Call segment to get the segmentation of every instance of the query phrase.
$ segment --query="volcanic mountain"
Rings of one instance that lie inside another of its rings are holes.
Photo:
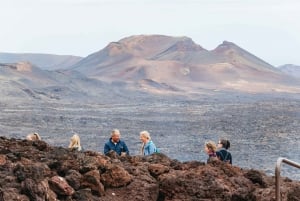
[[[23,103],[37,101],[51,102],[55,102],[59,101],[68,103],[79,102],[83,102],[87,104],[96,102],[101,103],[107,102],[112,103],[115,101],[124,101],[139,96],[141,92],[129,91],[126,88],[126,84],[117,82],[110,83],[106,83],[100,80],[90,78],[77,71],[65,69],[66,70],[56,70],[54,71],[44,70],[28,62],[18,62],[16,63],[0,63],[0,86],[1,100],[11,103],[15,103],[19,102]],[[145,94],[142,91],[142,97],[146,98]],[[116,95],[118,98],[114,98]]]
[[[30,53],[8,53],[0,52],[0,63],[12,63],[25,62],[29,62],[36,66],[37,66],[42,69],[49,70],[65,69],[72,65],[73,65],[82,59],[82,57],[66,55],[56,55],[50,54]]]
[[[17,96],[24,94],[24,89],[31,89],[30,96],[39,97],[45,93],[47,97],[52,97],[55,93],[59,97],[71,93],[70,98],[79,97],[83,94],[96,96],[111,90],[111,86],[120,95],[127,89],[134,93],[161,94],[176,93],[182,95],[221,91],[236,91],[256,93],[261,92],[281,92],[300,93],[300,82],[299,77],[292,77],[231,42],[225,41],[213,50],[206,50],[188,37],[175,37],[160,35],[137,35],[121,39],[117,42],[111,42],[104,48],[84,58],[72,56],[66,56],[39,54],[20,54],[0,53],[1,73],[1,91],[5,94],[17,94]],[[12,86],[18,86],[15,90],[23,93],[13,92]],[[20,62],[26,60],[32,62]]]
[[[109,43],[105,48],[86,57],[71,67],[87,76],[109,82],[118,81],[132,84],[131,86],[137,86],[144,90],[151,91],[165,89],[176,91],[184,91],[195,92],[201,88],[217,90],[237,90],[251,92],[283,91],[288,92],[299,92],[299,80],[292,78],[266,62],[234,44],[234,43],[225,41],[216,48],[210,51],[203,48],[188,37],[174,37],[159,35],[138,35],[125,38],[118,41]]]
[[[295,65],[291,64],[287,64],[277,67],[283,72],[291,76],[295,77],[300,78],[300,66]]]
[[[40,69],[40,68],[28,62],[20,62],[16,63],[0,63],[0,85],[1,83],[0,91],[2,96],[2,100],[22,100],[23,102],[35,100],[43,100],[47,101],[63,99],[70,100],[91,100],[95,94],[108,93],[109,87],[100,81],[87,78],[87,77],[82,74],[75,71],[65,70],[49,71]]]

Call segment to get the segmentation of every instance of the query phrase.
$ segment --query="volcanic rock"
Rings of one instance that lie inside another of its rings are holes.
[[[116,155],[110,157],[93,151],[78,152],[60,147],[52,147],[43,141],[30,141],[0,137],[0,200],[33,200],[37,201],[42,200],[52,201],[57,200],[89,200],[94,201],[98,200],[109,201],[139,200],[160,201],[180,200],[225,201],[241,201],[245,200],[258,201],[266,201],[275,200],[275,179],[258,170],[249,170],[218,161],[208,164],[198,161],[180,162],[169,158],[161,152],[148,156],[130,156],[120,157]],[[281,180],[282,200],[300,200],[299,188],[300,182],[286,178]]]

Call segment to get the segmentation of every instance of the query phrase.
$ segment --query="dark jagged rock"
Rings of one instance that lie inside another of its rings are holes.
[[[255,170],[246,170],[218,161],[208,164],[199,161],[181,162],[169,158],[161,153],[145,156],[130,156],[120,157],[114,154],[110,157],[92,151],[78,152],[60,147],[52,147],[42,141],[31,142],[26,140],[10,139],[0,136],[0,201],[5,200],[27,201],[31,200],[38,201],[71,200],[82,201],[86,200],[95,201],[99,200],[108,201],[140,200],[155,201],[183,200],[228,201],[270,201],[275,200],[275,177],[268,176],[261,171]],[[285,178],[281,181],[282,200],[300,200],[299,188],[300,182]]]

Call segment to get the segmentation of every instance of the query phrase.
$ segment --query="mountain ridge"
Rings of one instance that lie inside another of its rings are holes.
[[[300,66],[298,65],[288,64],[287,64],[277,67],[283,72],[291,76],[298,78],[300,78]]]
[[[229,41],[225,41],[212,50],[206,50],[202,46],[195,43],[191,38],[184,36],[176,37],[161,35],[135,35],[123,38],[116,42],[110,42],[106,47],[83,58],[70,56],[44,55],[50,62],[52,57],[54,63],[49,62],[48,67],[51,68],[48,73],[57,71],[48,83],[54,82],[53,86],[65,85],[65,83],[72,83],[76,86],[75,82],[81,82],[82,78],[87,81],[84,88],[90,88],[88,83],[92,83],[91,89],[95,90],[95,80],[115,87],[121,86],[133,92],[156,94],[193,94],[202,93],[202,89],[214,91],[236,91],[250,93],[271,93],[275,92],[300,93],[300,79],[292,76],[269,64],[248,51]],[[61,73],[69,71],[65,75],[73,75],[73,81],[66,77],[59,79],[65,79],[70,81],[62,82],[54,77],[61,77],[58,71]],[[40,80],[41,83],[36,82],[37,88],[43,86],[43,80]],[[32,63],[33,66],[45,69],[46,64],[42,67]],[[59,61],[67,65],[60,65],[55,61]],[[42,55],[37,55],[36,61]],[[78,70],[78,77],[74,76]],[[23,79],[19,72],[20,79]],[[1,62],[1,52],[0,54],[0,64]],[[71,62],[67,62],[70,58]]]
[[[80,60],[82,59],[82,57],[69,55],[58,55],[52,54],[32,53],[12,53],[0,52],[0,63],[12,63],[25,62],[29,62],[35,65],[40,67],[42,69],[47,70],[51,70],[64,69],[76,63]]]
[[[117,80],[134,84],[143,82],[142,89],[151,88],[142,80],[151,80],[159,85],[164,83],[177,89],[180,84],[191,91],[195,91],[197,84],[207,88],[218,88],[223,91],[228,89],[246,91],[270,91],[274,90],[283,91],[299,91],[297,87],[299,80],[289,77],[273,66],[231,42],[225,41],[213,50],[209,51],[197,44],[187,37],[176,37],[157,35],[138,35],[124,38],[116,42],[109,43],[106,47],[99,51],[90,55],[71,67],[89,77],[110,82]],[[296,85],[296,87],[290,87],[290,85]]]

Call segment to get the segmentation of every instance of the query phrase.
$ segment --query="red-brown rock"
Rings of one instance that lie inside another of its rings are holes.
[[[85,188],[89,188],[97,195],[101,196],[105,195],[104,187],[102,183],[100,181],[100,174],[98,170],[91,170],[83,175],[83,180],[81,186],[81,187]]]
[[[68,149],[49,146],[42,141],[30,142],[25,140],[11,139],[0,137],[0,200],[25,201],[34,200],[53,201],[57,200],[64,201],[125,201],[138,200],[153,201],[180,201],[184,200],[215,201],[275,201],[275,179],[258,170],[248,170],[217,161],[210,164],[198,161],[180,162],[169,158],[161,153],[148,156],[132,156],[120,157],[112,154],[112,158],[96,152],[73,152]],[[300,200],[299,182],[286,178],[281,178],[281,194],[282,200],[288,201]]]
[[[57,176],[53,176],[49,181],[49,185],[52,190],[56,193],[60,195],[65,195],[69,196],[73,194],[75,192],[74,190],[67,182],[63,177]]]
[[[101,176],[101,180],[106,187],[122,187],[128,185],[132,180],[132,176],[122,167],[118,165],[110,165],[108,166],[107,167],[105,173],[104,172]]]

